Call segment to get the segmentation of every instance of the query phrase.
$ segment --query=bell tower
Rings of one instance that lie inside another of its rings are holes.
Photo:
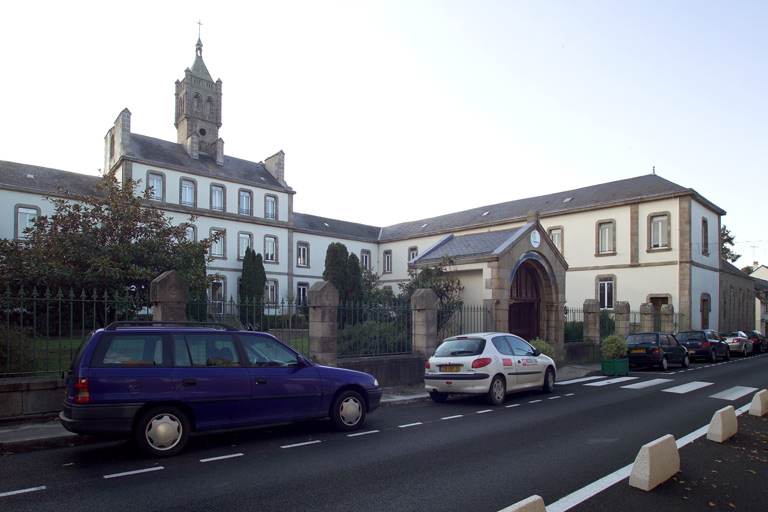
[[[199,37],[196,46],[196,56],[192,68],[185,69],[185,75],[182,81],[176,80],[175,105],[175,125],[177,129],[177,142],[183,145],[190,156],[195,159],[199,158],[199,154],[206,154],[216,159],[217,163],[223,164],[223,142],[219,137],[218,133],[222,123],[222,83],[219,78],[214,82],[202,58],[202,43]]]

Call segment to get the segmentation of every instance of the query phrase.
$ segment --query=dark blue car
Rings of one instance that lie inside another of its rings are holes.
[[[316,365],[276,338],[266,333],[242,331],[223,324],[181,324],[165,325],[118,322],[91,333],[80,347],[67,374],[67,392],[60,417],[63,425],[69,431],[80,434],[132,438],[141,450],[152,456],[169,456],[178,453],[185,445],[191,432],[318,418],[329,418],[337,428],[347,432],[360,428],[367,414],[380,406],[381,391],[375,378],[368,374],[351,370]]]

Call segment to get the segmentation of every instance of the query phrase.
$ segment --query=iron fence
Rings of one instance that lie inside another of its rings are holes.
[[[410,354],[412,350],[411,327],[411,313],[410,304],[405,301],[396,300],[385,303],[344,303],[339,306],[338,313],[339,324],[337,342],[338,357],[364,357],[401,354]]]
[[[584,339],[584,315],[582,309],[566,308],[565,311],[565,317],[564,340],[565,343],[578,342],[582,342]]]
[[[132,292],[116,293],[93,291],[57,290],[54,294],[49,288],[41,293],[36,289],[28,290],[22,289],[13,294],[7,287],[0,299],[0,313],[2,317],[0,324],[0,377],[26,376],[59,374],[68,367],[83,338],[91,331],[115,321],[147,319],[150,311],[148,298]]]
[[[491,330],[491,313],[489,309],[483,306],[475,306],[448,304],[442,305],[438,313],[438,339],[442,340],[449,337],[465,333],[484,332]]]

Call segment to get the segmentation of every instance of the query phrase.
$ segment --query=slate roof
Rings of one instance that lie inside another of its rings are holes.
[[[381,228],[357,223],[344,221],[295,212],[293,218],[295,230],[321,235],[330,236],[340,236],[376,243],[379,237]]]
[[[462,259],[486,256],[490,256],[496,253],[501,249],[511,244],[528,226],[519,228],[456,236],[449,235],[417,257],[416,261],[420,264],[427,264],[439,261],[445,256],[451,256],[457,259]]]
[[[708,201],[692,189],[683,187],[654,174],[642,176],[529,198],[521,199],[472,209],[436,217],[402,223],[383,228],[381,240],[387,241],[414,236],[420,236],[515,221],[524,221],[530,211],[538,211],[542,217],[610,205],[657,198],[693,195],[723,216],[726,212]]]
[[[293,189],[284,186],[270,173],[262,162],[254,162],[225,155],[223,165],[218,165],[213,157],[201,153],[198,159],[192,159],[181,144],[132,133],[130,138],[132,155],[126,158],[135,158],[147,163],[189,171],[199,175],[269,188],[294,194]]]
[[[0,188],[4,188],[27,192],[55,195],[60,195],[58,188],[60,187],[73,193],[94,195],[93,187],[101,182],[101,177],[18,163],[0,160]]]

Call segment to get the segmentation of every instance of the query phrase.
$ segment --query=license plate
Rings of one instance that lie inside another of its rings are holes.
[[[689,350],[689,354],[694,354],[695,352],[695,350]]]
[[[460,370],[460,366],[458,365],[447,365],[441,367],[441,371],[444,372],[459,372]]]
[[[644,353],[647,351],[644,349],[635,349],[631,350],[631,353]]]

